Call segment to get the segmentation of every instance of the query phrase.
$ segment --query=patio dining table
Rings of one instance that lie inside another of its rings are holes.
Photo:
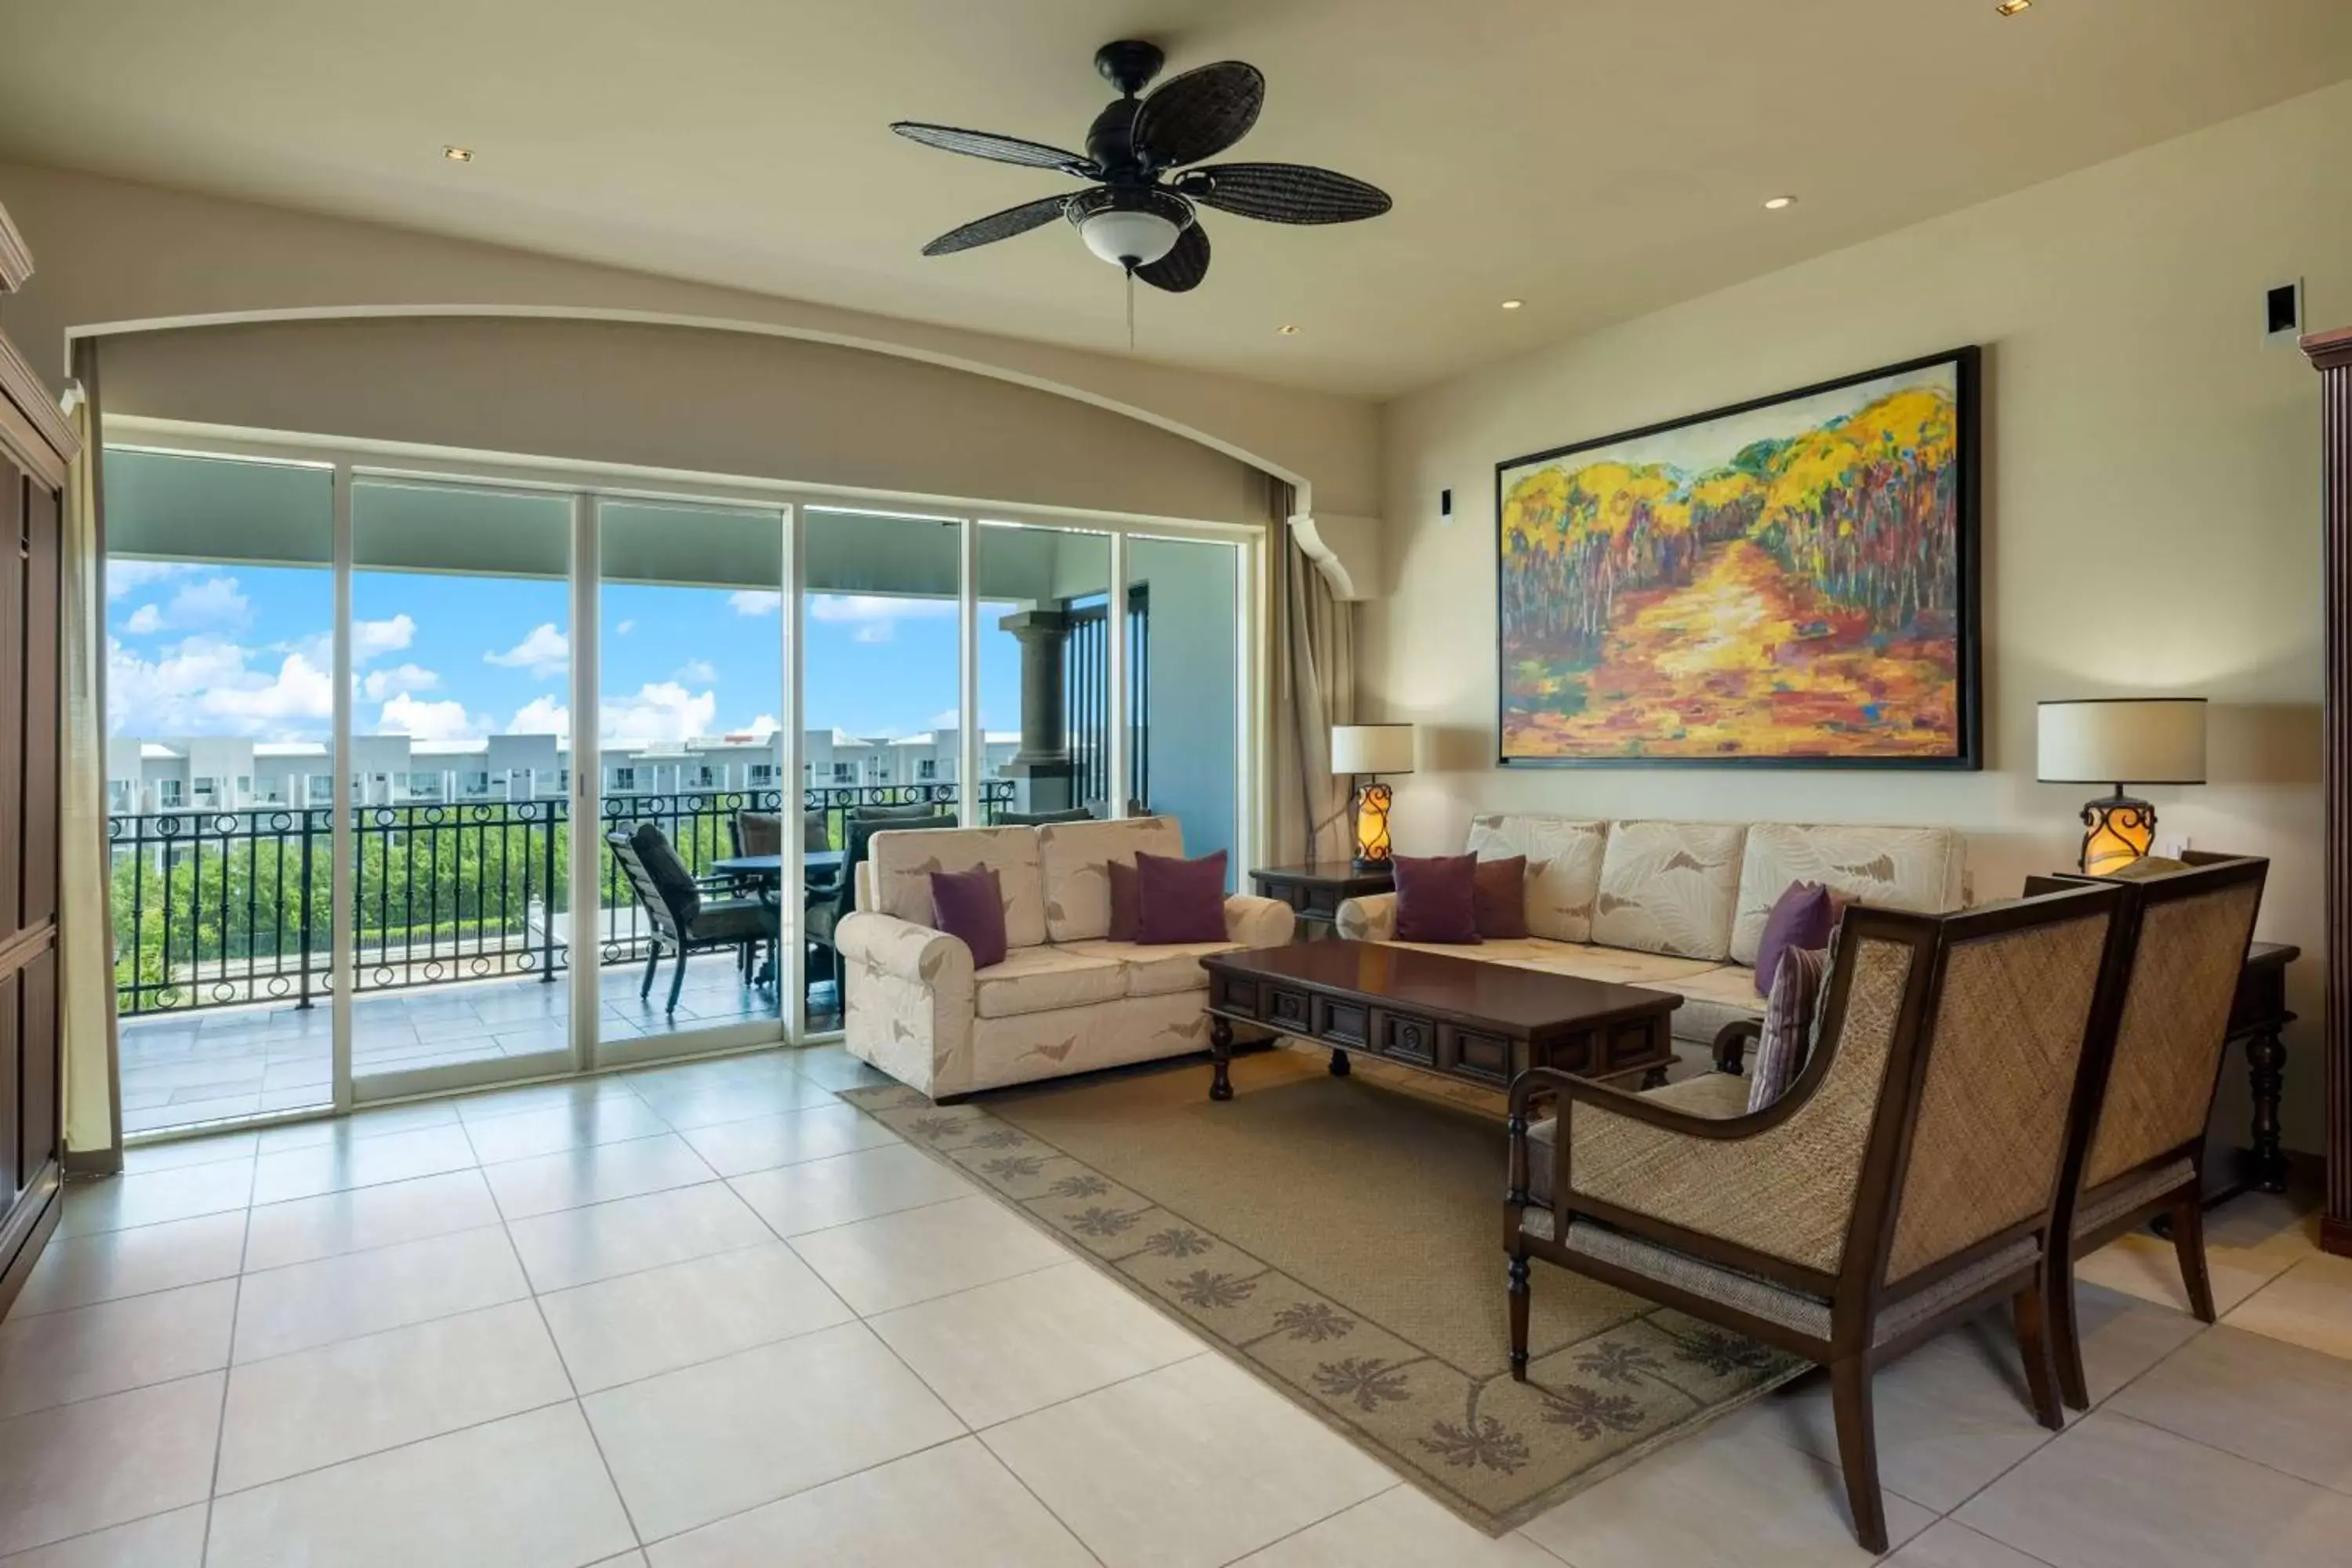
[[[781,883],[783,858],[780,853],[715,858],[708,863],[709,870],[715,875],[771,883]],[[845,858],[845,852],[838,849],[805,850],[803,855],[804,872],[814,881],[815,873],[837,874]]]

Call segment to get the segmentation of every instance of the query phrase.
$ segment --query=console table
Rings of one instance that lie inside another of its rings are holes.
[[[1333,927],[1339,904],[1349,899],[1393,890],[1393,871],[1388,867],[1366,868],[1343,861],[1253,868],[1250,874],[1257,896],[1286,903],[1293,909],[1304,938],[1316,934],[1306,927],[1318,927],[1327,931]]]

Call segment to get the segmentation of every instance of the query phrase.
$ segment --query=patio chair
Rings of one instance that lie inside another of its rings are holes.
[[[2122,894],[2110,887],[2081,888],[1938,917],[1853,907],[1843,918],[1815,1047],[1790,1090],[1762,1112],[1700,1113],[1681,1084],[1640,1096],[1543,1068],[1521,1074],[1510,1089],[1506,1239],[1512,1375],[1526,1380],[1531,1258],[1548,1261],[1830,1367],[1838,1444],[1858,1541],[1874,1552],[1889,1544],[1876,1462],[1871,1385],[1874,1368],[1996,1301],[2011,1304],[2034,1414],[2053,1431],[2063,1424],[2048,1320],[2045,1255],[2060,1215],[2070,1134],[2092,1079],[2083,1066],[2112,1016],[2111,942]],[[1547,1171],[1531,1174],[1528,1107],[1539,1096],[1559,1100]]]
[[[921,817],[897,816],[877,820],[854,819],[849,826],[842,863],[831,884],[810,887],[806,892],[804,931],[809,943],[823,949],[826,955],[824,973],[811,978],[839,980],[835,932],[839,921],[854,911],[857,868],[867,859],[872,837],[878,832],[952,828],[958,825],[955,814],[937,811]]]
[[[658,826],[644,822],[629,832],[609,831],[604,837],[652,929],[647,966],[640,992],[641,999],[648,997],[665,951],[676,954],[675,971],[665,1011],[673,1015],[678,1004],[688,953],[719,948],[736,948],[743,978],[750,984],[760,947],[777,942],[781,927],[776,905],[763,899],[706,898],[705,894],[725,891],[726,883],[695,879]]]
[[[2126,938],[2114,984],[2120,1004],[2111,1046],[2095,1065],[2095,1087],[2070,1159],[2069,1218],[2052,1254],[2050,1299],[2063,1397],[2074,1409],[2088,1409],[2089,1398],[2074,1307],[2074,1262],[2159,1215],[2169,1216],[2169,1232],[2192,1312],[2205,1324],[2216,1319],[2202,1230],[2205,1136],[2226,1052],[2230,1017],[2268,869],[2265,858],[2192,854],[2189,868],[2116,879],[2063,878],[2056,882],[2111,882],[2123,891],[2117,920]]]

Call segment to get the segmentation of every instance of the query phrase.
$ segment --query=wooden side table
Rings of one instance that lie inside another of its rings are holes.
[[[1360,869],[1349,861],[1254,868],[1250,874],[1256,895],[1285,902],[1292,908],[1299,923],[1300,941],[1331,933],[1339,904],[1351,898],[1393,890],[1393,876],[1390,868]]]
[[[2258,942],[2251,944],[2232,1003],[2228,1040],[2244,1045],[2252,1105],[2249,1147],[2234,1152],[2235,1157],[2209,1162],[2205,1203],[2208,1208],[2246,1191],[2285,1192],[2289,1166],[2280,1140],[2284,1052],[2281,1033],[2297,1016],[2286,1007],[2285,970],[2301,953],[2294,944]]]

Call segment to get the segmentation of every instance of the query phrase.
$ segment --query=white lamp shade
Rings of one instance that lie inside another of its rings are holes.
[[[1391,774],[1412,772],[1414,761],[1414,727],[1406,724],[1335,725],[1331,731],[1331,773],[1337,775]]]
[[[2205,700],[2201,699],[2117,699],[2040,702],[2038,709],[2037,778],[2042,782],[2126,784],[2189,784],[2206,782]]]

